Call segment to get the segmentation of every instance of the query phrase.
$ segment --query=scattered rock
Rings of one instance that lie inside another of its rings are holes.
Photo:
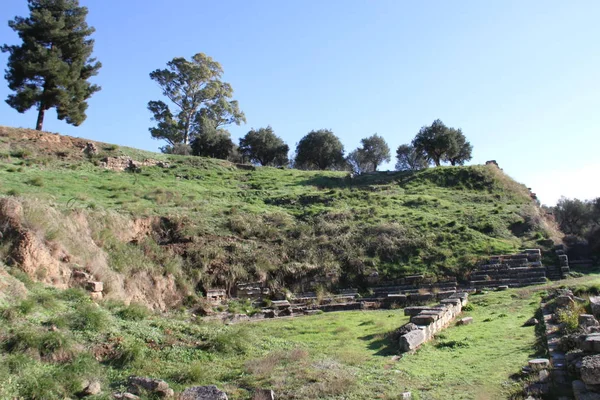
[[[412,395],[411,392],[403,392],[400,397],[400,399],[405,400],[410,400],[412,399]]]
[[[589,314],[580,314],[578,318],[579,327],[584,328],[586,328],[594,326],[599,326],[600,324],[599,323],[593,315]]]
[[[101,393],[101,386],[100,382],[96,381],[92,381],[85,387],[81,393],[84,396],[92,396]]]
[[[185,390],[180,396],[179,400],[229,400],[226,394],[213,385],[209,386],[199,386],[191,387]]]
[[[274,391],[269,389],[259,389],[255,390],[253,395],[252,400],[274,400],[275,398]]]
[[[560,308],[572,307],[576,304],[575,303],[572,297],[568,295],[562,295],[555,298],[555,302],[556,306]]]
[[[464,318],[463,318],[458,321],[457,320],[457,325],[468,325],[474,322],[472,317],[466,317]]]
[[[595,385],[600,384],[600,355],[595,355],[593,356],[588,356],[583,358],[580,371],[581,378],[586,385]]]
[[[535,318],[530,318],[525,322],[523,326],[535,326],[540,322]]]
[[[169,387],[168,383],[163,380],[144,377],[131,376],[128,380],[128,391],[136,395],[144,394],[144,392],[154,393],[160,397],[164,397],[168,398],[174,396],[174,391]]]

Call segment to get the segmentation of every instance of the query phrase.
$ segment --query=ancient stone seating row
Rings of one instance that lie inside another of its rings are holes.
[[[517,287],[545,283],[547,271],[541,262],[541,253],[539,249],[528,249],[518,254],[510,255],[500,255],[490,257],[486,263],[479,265],[470,277],[470,287],[477,288],[502,286]]]

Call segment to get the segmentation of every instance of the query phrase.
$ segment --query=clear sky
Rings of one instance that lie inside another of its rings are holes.
[[[229,127],[235,142],[250,129],[270,125],[293,149],[300,138],[313,129],[331,128],[341,139],[349,152],[358,146],[361,138],[377,133],[387,140],[393,153],[398,145],[410,142],[419,129],[439,118],[451,127],[461,128],[474,147],[473,165],[495,158],[506,173],[533,189],[544,204],[553,205],[561,195],[586,199],[600,196],[600,23],[600,0],[519,0],[485,1],[477,0],[412,2],[397,0],[255,0],[251,1],[233,0],[80,0],[89,9],[88,22],[96,28],[94,55],[104,64],[94,81],[103,88],[90,99],[87,120],[78,128],[57,120],[53,112],[46,113],[45,130],[156,151],[163,143],[150,138],[151,115],[146,106],[148,101],[162,99],[159,87],[147,77],[152,70],[165,67],[166,62],[179,55],[188,58],[201,51],[220,62],[248,121],[246,125]],[[0,43],[18,44],[17,35],[5,24],[12,17],[28,15],[26,0],[3,0],[0,9]],[[1,101],[0,125],[35,127],[36,111],[20,114]],[[9,92],[5,81],[0,86],[0,99],[5,99]],[[0,54],[0,65],[6,66],[7,53]],[[394,160],[382,169],[393,168]]]

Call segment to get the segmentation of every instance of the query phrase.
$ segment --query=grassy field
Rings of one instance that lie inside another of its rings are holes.
[[[4,300],[0,315],[0,399],[13,397],[56,399],[71,396],[79,390],[86,379],[100,379],[105,393],[94,399],[109,398],[108,393],[121,389],[131,374],[166,379],[176,391],[197,384],[216,384],[227,392],[231,399],[249,399],[253,388],[273,388],[281,399],[396,399],[404,391],[411,391],[415,399],[489,399],[514,398],[522,386],[510,376],[517,376],[529,359],[545,353],[539,348],[533,327],[522,327],[523,323],[534,315],[546,287],[532,287],[472,296],[469,309],[462,316],[472,316],[475,323],[465,326],[451,326],[416,352],[394,359],[398,352],[393,331],[407,321],[401,310],[359,311],[328,313],[313,316],[226,325],[205,322],[185,312],[154,314],[138,306],[126,306],[115,301],[103,302],[98,306],[90,302],[85,294],[75,289],[60,291],[39,286],[19,275],[29,286],[29,295],[18,302]],[[600,286],[600,277],[596,275],[555,283],[585,289]],[[58,331],[50,330],[51,325],[58,326]]]

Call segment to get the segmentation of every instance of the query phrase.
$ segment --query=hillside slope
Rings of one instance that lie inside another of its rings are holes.
[[[94,142],[97,154],[85,154],[86,140],[23,129],[0,127],[0,228],[7,239],[0,246],[0,259],[25,271],[31,278],[64,287],[70,286],[70,270],[83,268],[105,282],[108,295],[165,309],[180,303],[209,286],[232,288],[237,282],[262,281],[274,288],[286,288],[299,291],[332,286],[357,286],[364,289],[374,276],[382,283],[410,273],[464,277],[479,256],[547,244],[557,235],[523,185],[515,182],[495,166],[441,167],[413,173],[380,173],[350,178],[347,173],[237,166],[226,161],[195,157],[171,156]],[[110,157],[129,157],[139,163],[126,171],[115,170],[124,160]]]

